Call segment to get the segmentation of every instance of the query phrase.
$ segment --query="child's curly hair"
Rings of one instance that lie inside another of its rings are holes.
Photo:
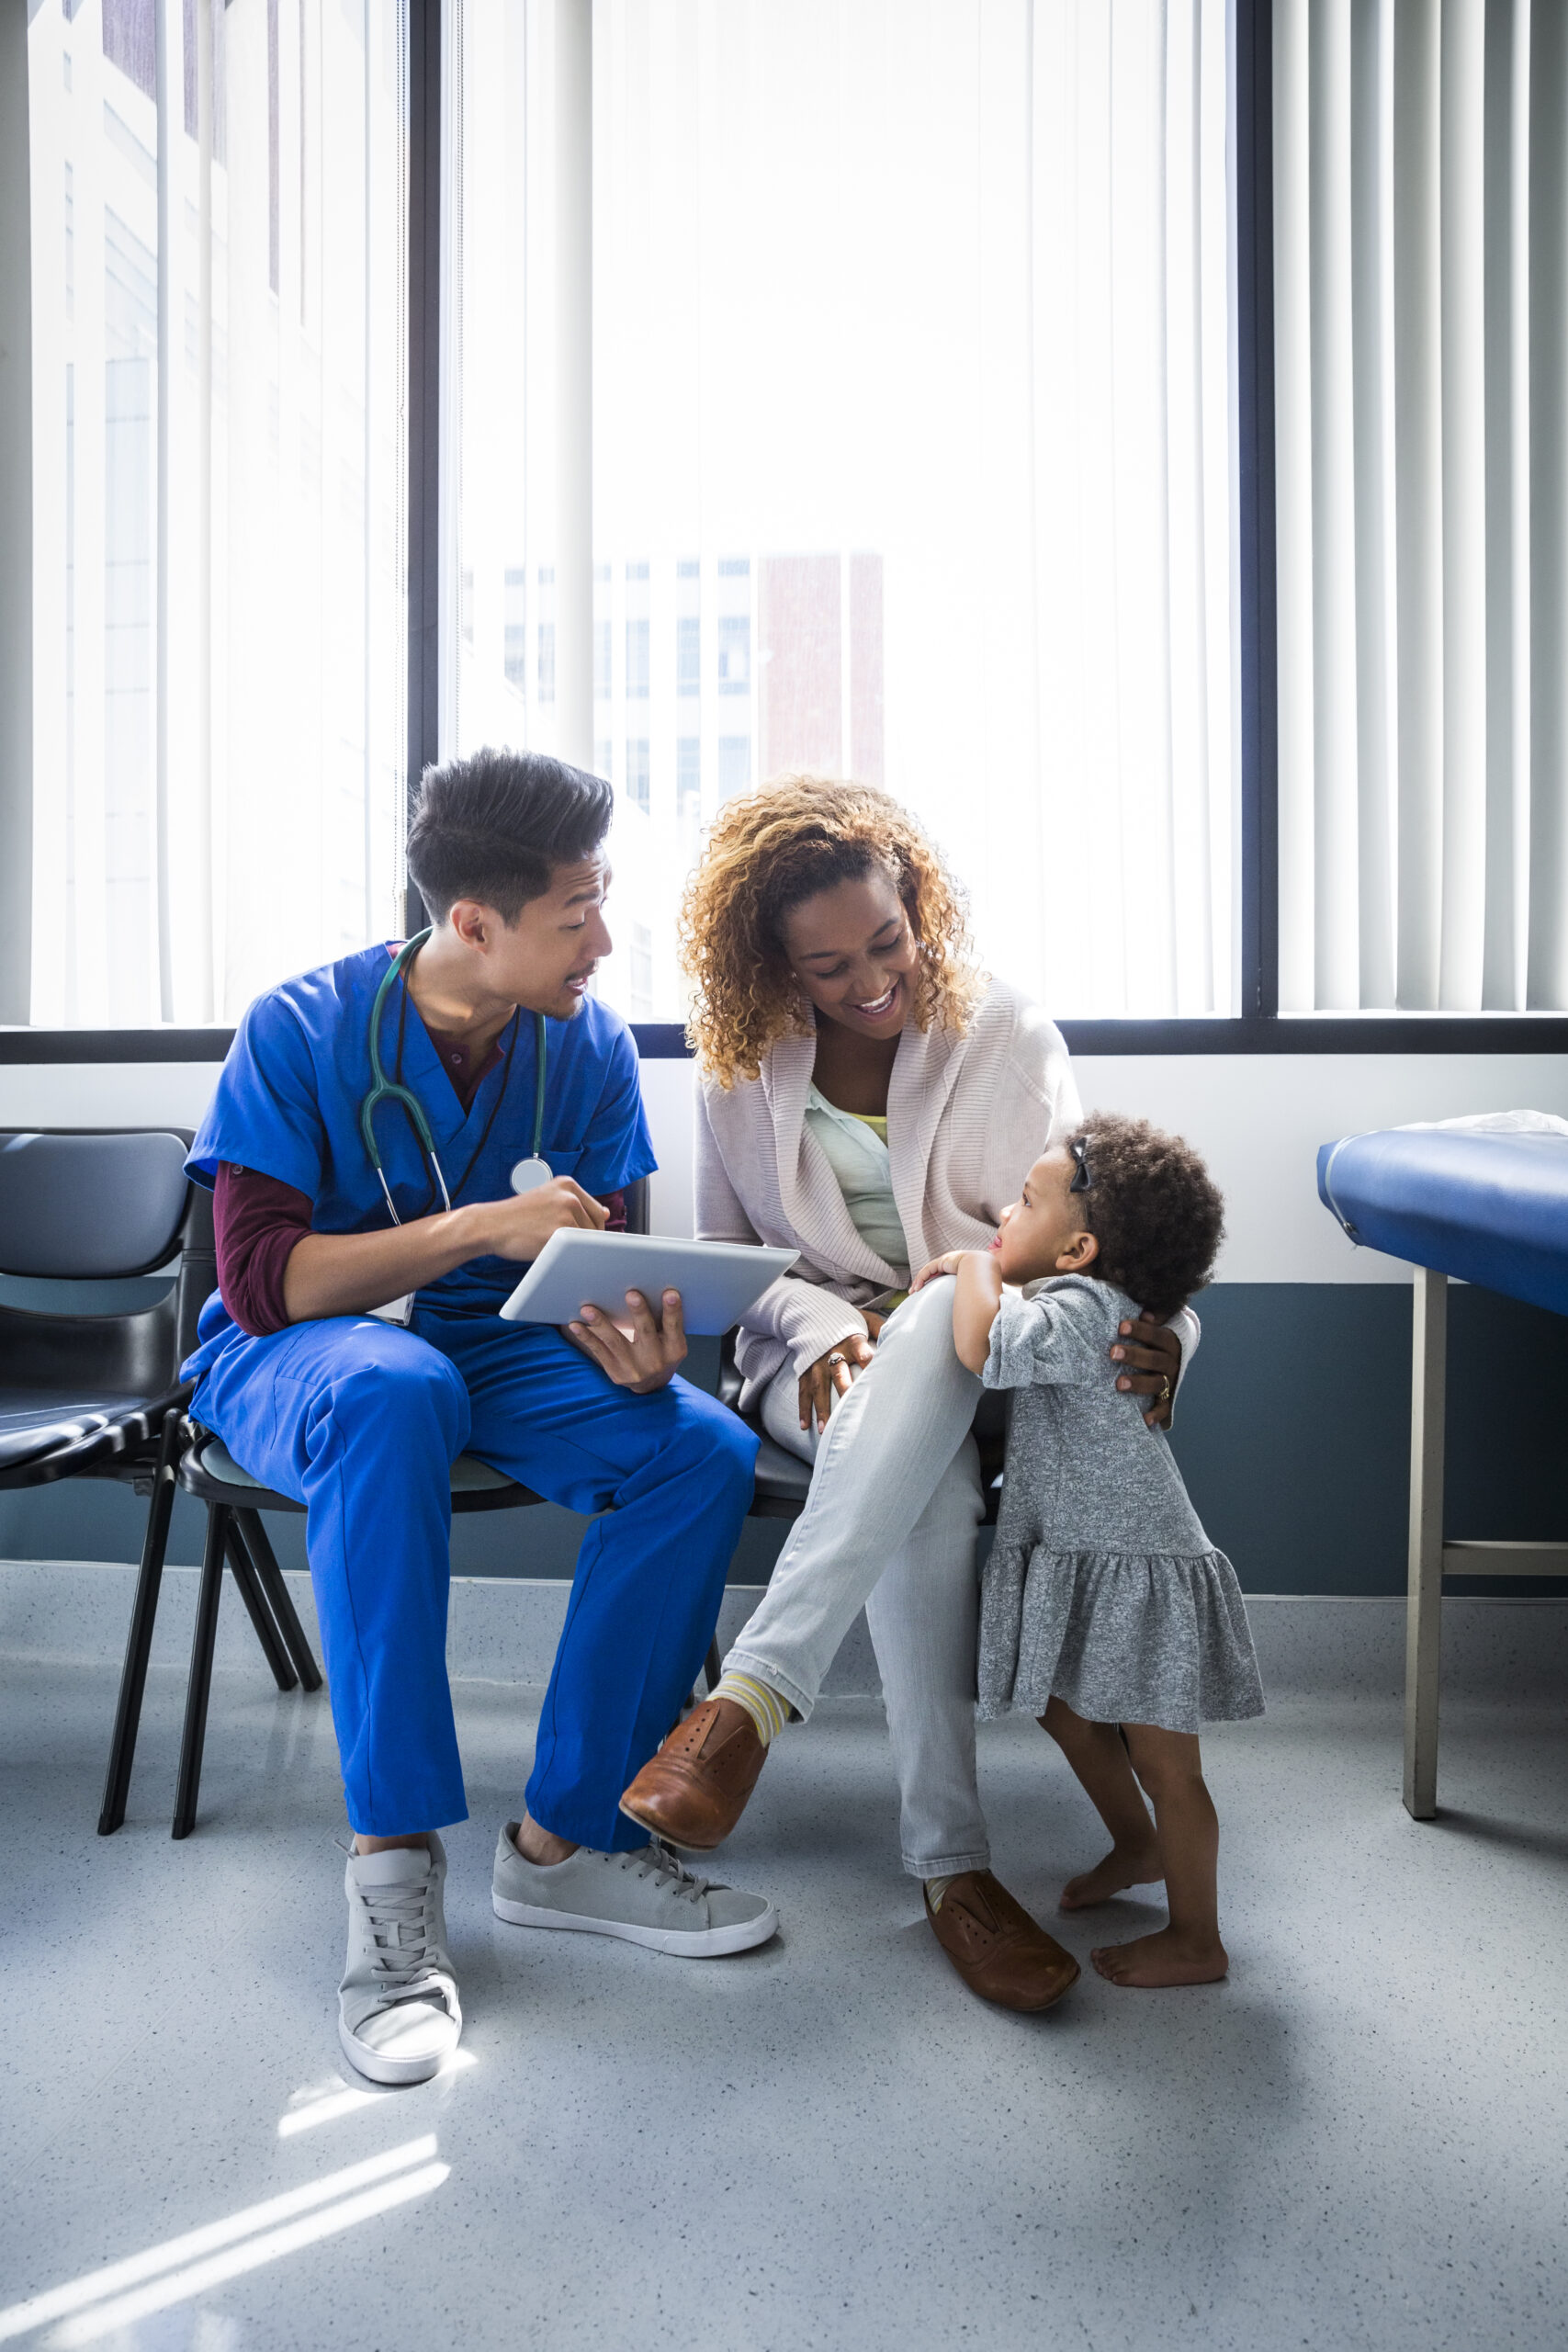
[[[1090,1270],[1161,1318],[1170,1316],[1210,1280],[1224,1235],[1224,1199],[1198,1155],[1180,1138],[1155,1129],[1146,1120],[1095,1111],[1068,1142],[1087,1165],[1090,1187],[1077,1196],[1089,1229],[1100,1241],[1099,1254]]]
[[[920,956],[913,985],[915,1018],[922,1031],[937,1022],[963,1032],[983,992],[984,981],[970,961],[965,899],[938,854],[906,809],[878,788],[792,774],[729,802],[717,815],[700,864],[684,894],[680,919],[680,963],[694,991],[687,1035],[703,1068],[728,1091],[739,1077],[754,1080],[768,1051],[782,1036],[809,1031],[812,1013],[783,952],[782,922],[789,910],[819,892],[880,869],[890,876],[902,900]]]

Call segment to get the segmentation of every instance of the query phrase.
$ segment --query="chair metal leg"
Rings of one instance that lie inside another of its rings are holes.
[[[176,1408],[165,1412],[127,1644],[97,1832],[108,1836],[123,1825],[133,1763],[175,1487],[175,1465],[179,1451],[181,1413]]]
[[[231,1511],[228,1518],[225,1541],[229,1563],[254,1628],[279,1691],[296,1689],[298,1678],[279,1635],[255,1569]]]
[[[1447,1276],[1418,1267],[1415,1274],[1404,1793],[1404,1803],[1415,1820],[1430,1820],[1436,1814],[1442,1586]]]
[[[259,1512],[237,1510],[234,1514],[258,1577],[304,1690],[314,1691],[322,1688],[322,1679]]]
[[[210,1505],[199,1589],[172,1836],[177,1840],[187,1837],[195,1826],[229,1518],[228,1507],[217,1504]]]
[[[720,1679],[722,1668],[716,1636],[710,1643],[704,1667],[707,1693],[711,1695]]]

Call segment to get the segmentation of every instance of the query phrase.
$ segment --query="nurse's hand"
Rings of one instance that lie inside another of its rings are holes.
[[[550,1235],[562,1227],[603,1231],[610,1211],[568,1176],[558,1176],[531,1191],[483,1204],[482,1213],[490,1230],[488,1246],[491,1253],[513,1261],[530,1261],[536,1257]]]
[[[529,1193],[491,1203],[471,1203],[388,1229],[360,1234],[307,1233],[295,1244],[284,1271],[284,1305],[290,1322],[370,1311],[434,1282],[476,1257],[493,1256],[524,1261],[536,1258],[551,1233],[564,1227],[602,1231],[607,1221],[607,1209],[564,1175]]]
[[[626,1307],[615,1320],[602,1308],[584,1305],[581,1319],[565,1327],[571,1340],[602,1368],[612,1382],[636,1394],[649,1394],[665,1385],[679,1368],[687,1351],[681,1296],[676,1289],[663,1291],[660,1317],[656,1319],[646,1298],[635,1290],[626,1294]]]

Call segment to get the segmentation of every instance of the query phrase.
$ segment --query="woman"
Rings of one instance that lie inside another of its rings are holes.
[[[953,1351],[950,1283],[901,1300],[912,1269],[950,1250],[987,1248],[1024,1170],[1081,1113],[1063,1039],[1052,1023],[1007,983],[983,979],[969,962],[963,898],[911,817],[881,791],[801,776],[769,785],[722,811],[682,909],[682,960],[696,994],[691,1032],[701,1069],[695,1163],[698,1236],[794,1248],[800,1259],[746,1314],[738,1340],[743,1399],[776,1441],[816,1464],[808,1503],[712,1698],[688,1718],[627,1790],[622,1808],[676,1844],[716,1846],[737,1820],[774,1734],[790,1715],[809,1716],[831,1656],[863,1604],[878,1658],[901,1792],[904,1867],[923,1882],[931,1926],[966,1983],[1010,2007],[1042,2008],[1068,1988],[1077,1967],[992,1877],[975,1770],[976,1536],[984,1504],[972,1424],[982,1385]],[[1155,1400],[1146,1418],[1163,1423],[1197,1320],[1186,1310],[1173,1326],[1124,1327],[1106,1378]]]

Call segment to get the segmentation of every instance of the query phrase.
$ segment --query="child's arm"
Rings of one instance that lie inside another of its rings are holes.
[[[909,1286],[913,1295],[932,1280],[945,1275],[956,1277],[953,1321],[955,1351],[971,1371],[981,1374],[988,1356],[991,1329],[1002,1295],[1002,1278],[992,1253],[953,1250],[930,1261],[918,1272]]]
[[[988,1252],[963,1252],[957,1267],[953,1317],[954,1346],[961,1361],[976,1374],[983,1374],[990,1351],[992,1327],[1001,1302],[1003,1283],[996,1256]]]

